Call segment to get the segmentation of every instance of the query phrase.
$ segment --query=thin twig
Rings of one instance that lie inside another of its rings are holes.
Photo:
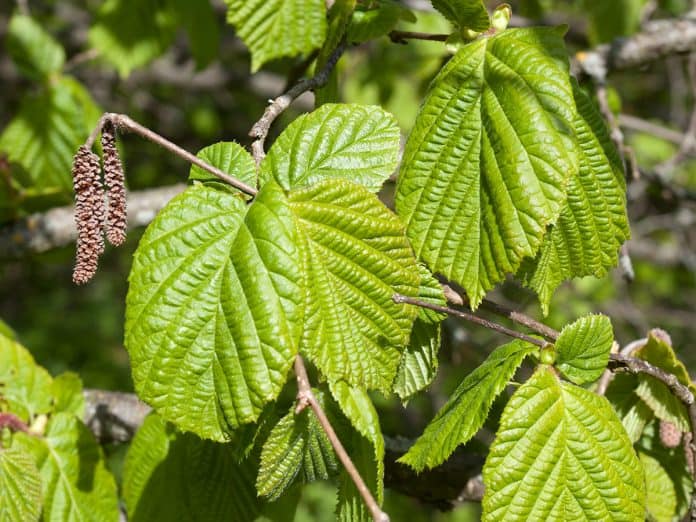
[[[9,412],[0,412],[0,431],[5,428],[7,428],[14,432],[28,432],[29,428],[27,424],[14,414]]]
[[[99,50],[95,49],[88,49],[88,50],[78,53],[73,56],[67,61],[63,67],[63,71],[67,72],[82,64],[90,61],[97,58],[100,55]]]
[[[484,299],[481,304],[481,308],[485,309],[499,316],[504,317],[541,335],[551,341],[556,341],[560,334],[558,331],[542,323],[523,313],[487,299]],[[448,285],[442,285],[445,297],[449,303],[460,306],[464,306],[469,302],[467,296],[458,292]]]
[[[402,44],[406,44],[409,39],[428,41],[434,41],[445,42],[449,36],[448,34],[436,34],[420,32],[403,31],[393,30],[388,35],[392,42]]]
[[[20,14],[26,16],[30,16],[30,12],[28,4],[28,0],[16,0],[17,7]]]
[[[621,113],[618,117],[618,121],[620,126],[626,129],[646,133],[677,145],[681,144],[684,138],[683,133],[672,129],[664,125],[655,123],[632,115]]]
[[[297,379],[298,387],[297,399],[298,403],[296,414],[308,406],[312,409],[329,440],[336,454],[342,463],[362,497],[370,512],[375,522],[390,522],[387,514],[383,512],[371,493],[334,430],[331,424],[312,391],[302,357],[298,354],[295,359],[294,367]]]
[[[85,144],[86,148],[91,148],[97,136],[106,123],[110,122],[120,130],[135,133],[167,150],[172,153],[210,173],[232,186],[252,197],[258,193],[257,189],[245,183],[215,167],[168,140],[160,135],[136,122],[126,115],[114,113],[105,113],[101,118],[98,124],[89,136]]]
[[[468,321],[485,327],[491,330],[507,335],[507,336],[522,340],[543,348],[549,344],[547,341],[524,334],[508,328],[502,325],[463,311],[431,303],[399,294],[394,294],[391,299],[397,303],[409,304],[423,308],[429,309],[464,319]]]
[[[344,40],[337,47],[330,56],[323,68],[311,78],[300,81],[285,93],[271,101],[261,117],[252,127],[248,135],[254,139],[251,148],[258,167],[265,156],[264,145],[271,126],[274,121],[282,112],[286,110],[295,99],[305,92],[316,89],[325,85],[328,81],[331,73],[346,48]]]

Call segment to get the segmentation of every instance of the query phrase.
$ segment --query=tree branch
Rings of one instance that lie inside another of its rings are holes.
[[[0,227],[0,259],[16,259],[31,254],[37,254],[68,245],[76,240],[77,232],[75,227],[73,206],[66,206],[52,209],[44,213],[37,213]],[[169,200],[184,190],[186,186],[182,184],[174,185],[129,193],[127,202],[128,214],[128,227],[132,228],[145,225],[152,221],[158,211],[165,206]]]
[[[493,322],[470,313],[447,307],[434,304],[424,301],[399,294],[394,294],[392,298],[394,302],[408,304],[432,310],[461,318],[468,321],[514,338],[522,340],[543,348],[549,344],[547,341],[521,333],[494,322]]]
[[[223,181],[252,197],[258,193],[257,189],[246,184],[238,179],[206,162],[151,130],[141,125],[133,120],[125,114],[105,113],[101,118],[95,128],[85,142],[85,146],[90,149],[105,124],[109,122],[122,131],[126,131],[134,133],[154,143],[194,165],[212,174]]]
[[[336,454],[357,488],[369,510],[374,522],[390,522],[387,514],[383,512],[371,493],[341,442],[322,408],[312,391],[302,357],[298,354],[295,359],[294,367],[297,379],[298,389],[297,397],[298,403],[296,414],[308,406],[311,408],[327,436]]]
[[[270,105],[266,109],[261,117],[252,127],[248,135],[255,139],[251,146],[253,155],[258,167],[265,156],[264,145],[272,124],[277,117],[288,108],[293,101],[302,94],[308,91],[317,89],[327,83],[333,69],[347,47],[343,40],[333,52],[322,69],[312,77],[299,82],[285,93],[271,101]]]

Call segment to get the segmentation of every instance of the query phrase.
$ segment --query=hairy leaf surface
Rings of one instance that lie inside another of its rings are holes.
[[[576,154],[566,143],[573,134],[575,111],[561,29],[509,29],[496,36],[477,40],[463,47],[447,64],[433,82],[406,146],[396,196],[396,209],[408,224],[408,235],[418,256],[429,264],[430,268],[461,284],[465,289],[474,308],[480,303],[485,293],[509,273],[515,273],[524,258],[536,255],[548,226],[556,222],[566,199],[565,191],[568,178],[577,168]]]
[[[486,491],[483,501],[483,521],[571,520],[575,521],[616,520],[634,521],[645,519],[645,480],[642,466],[619,420],[605,398],[569,383],[561,382],[550,367],[542,366],[511,398],[502,415],[499,429],[483,470]]]
[[[345,179],[363,185],[375,193],[396,168],[398,160],[400,133],[394,117],[379,107],[353,104],[325,104],[313,112],[300,116],[284,130],[272,147],[262,166],[264,170],[272,173],[278,183],[286,189],[291,189],[311,185],[323,179],[332,178]]]
[[[126,343],[131,359],[135,386],[140,398],[152,405],[165,419],[204,438],[225,440],[234,427],[255,421],[264,405],[276,397],[283,385],[297,348],[299,303],[302,297],[299,256],[295,243],[295,227],[283,191],[274,183],[268,183],[248,207],[239,195],[202,185],[193,186],[171,201],[148,228],[137,250],[131,274],[126,313]]]
[[[415,443],[399,461],[408,465],[419,472],[427,468],[434,468],[446,460],[460,444],[468,442],[483,425],[494,400],[503,390],[513,376],[525,357],[538,350],[535,346],[521,341],[514,341],[496,349],[483,363],[465,378]]]
[[[261,462],[256,481],[256,487],[258,494],[274,501],[289,488],[298,476],[305,483],[328,478],[336,473],[337,467],[336,457],[330,443],[312,410],[308,407],[296,415],[294,404],[289,412],[276,424],[263,446]]]
[[[65,52],[62,46],[52,38],[39,23],[29,16],[14,14],[7,27],[7,50],[18,68],[27,76],[36,80],[44,80],[52,73],[56,73],[60,71],[65,61]]]
[[[227,19],[235,28],[238,35],[250,49],[252,58],[251,68],[254,73],[265,63],[274,59],[308,54],[323,43],[326,32],[326,8],[324,0],[224,0],[228,7]]]
[[[576,139],[576,152],[580,162],[578,171],[571,175],[567,189],[568,197],[559,219],[547,235],[536,258],[523,265],[522,276],[528,286],[537,292],[544,312],[548,314],[548,306],[555,289],[563,280],[590,275],[603,278],[609,268],[617,265],[619,248],[630,234],[626,209],[625,183],[623,167],[619,156],[611,140],[603,120],[590,98],[580,88],[573,80],[573,92],[578,112],[574,120]]]
[[[123,483],[123,494],[129,518],[132,522],[156,522],[168,520],[194,520],[202,522],[228,520],[238,522],[250,522],[256,519],[260,509],[260,504],[253,486],[254,470],[250,462],[238,463],[231,445],[202,440],[192,434],[177,433],[173,426],[152,413],[146,419],[133,440],[125,461]]]
[[[41,479],[39,472],[30,455],[13,448],[0,450],[0,522],[32,522],[40,520],[42,502]]]
[[[119,515],[116,484],[114,478],[108,470],[100,447],[87,427],[71,413],[59,413],[51,417],[44,436],[38,437],[23,433],[14,434],[13,447],[32,455],[40,473],[43,486],[43,520],[48,521],[58,520],[68,522],[101,522],[118,520]]]
[[[588,315],[564,327],[555,345],[557,355],[556,366],[568,379],[577,384],[592,382],[599,378],[607,366],[609,355],[614,338],[610,319],[603,315]]]
[[[431,0],[432,5],[456,26],[460,29],[470,29],[476,32],[482,32],[489,28],[490,24],[489,16],[485,6],[482,0]]]
[[[301,349],[318,367],[329,380],[345,380],[353,386],[390,391],[403,349],[406,345],[416,313],[416,308],[394,303],[391,297],[396,293],[417,296],[419,279],[418,270],[401,223],[375,196],[359,185],[344,180],[328,179],[307,188],[296,189],[289,194],[291,208],[296,220],[303,271],[306,280],[305,309]]]

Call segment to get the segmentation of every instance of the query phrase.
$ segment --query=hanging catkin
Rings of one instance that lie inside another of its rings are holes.
[[[107,190],[108,200],[108,210],[106,226],[106,236],[111,245],[118,246],[123,244],[126,238],[127,219],[126,196],[124,173],[116,144],[116,130],[111,122],[106,122],[102,130],[101,141],[103,152],[103,161],[104,179]]]
[[[100,178],[100,164],[98,156],[82,145],[74,157],[72,173],[75,195],[75,221],[78,234],[77,243],[76,261],[73,273],[73,281],[77,284],[83,284],[89,281],[96,273],[99,257],[104,250],[103,228],[104,224],[104,193]]]

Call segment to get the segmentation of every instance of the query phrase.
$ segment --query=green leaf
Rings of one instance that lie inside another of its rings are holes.
[[[297,351],[299,301],[302,295],[294,226],[284,193],[275,183],[267,183],[249,207],[239,195],[196,184],[171,201],[148,228],[135,254],[126,306],[126,328],[125,343],[130,355],[135,386],[140,397],[181,429],[194,432],[205,439],[226,440],[235,427],[255,421],[265,404],[276,398],[286,380],[288,371]]]
[[[263,446],[261,457],[261,463],[256,481],[256,487],[258,494],[272,500],[276,500],[291,486],[298,474],[304,483],[328,478],[336,473],[337,467],[336,457],[329,441],[311,409],[307,407],[296,415],[294,405],[290,410],[275,426]]]
[[[640,375],[638,388],[636,390],[637,395],[647,403],[658,418],[673,423],[683,432],[689,431],[690,424],[686,408],[682,402],[674,396],[665,384],[647,375]],[[634,356],[645,360],[671,374],[675,375],[680,383],[688,387],[692,393],[696,393],[696,386],[691,380],[685,366],[677,357],[670,343],[669,338],[663,331],[656,329],[649,332],[646,344],[634,352]]]
[[[344,37],[356,6],[357,0],[336,0],[328,11],[327,18],[327,28],[326,37],[318,52],[317,58],[314,65],[314,71],[321,71],[326,65],[332,54],[340,44]],[[315,109],[326,103],[335,102],[340,100],[338,77],[338,66],[333,68],[325,85],[315,89]]]
[[[83,87],[67,76],[53,83],[36,94],[29,94],[23,99],[18,113],[10,122],[0,136],[0,152],[4,152],[11,162],[19,164],[27,174],[17,176],[18,184],[25,188],[35,187],[47,191],[52,190],[64,194],[67,202],[72,196],[72,186],[71,169],[73,156],[78,147],[82,144],[98,119],[98,115],[93,101]]]
[[[177,433],[171,424],[167,424],[158,415],[150,414],[136,434],[126,457],[123,480],[123,494],[129,519],[133,522],[150,522],[182,520],[252,522],[258,515],[260,508],[253,485],[255,471],[250,462],[237,463],[232,445],[202,440],[192,434]]]
[[[288,126],[275,142],[261,166],[264,171],[272,174],[278,183],[288,190],[313,184],[327,178],[345,179],[363,185],[373,192],[377,192],[388,177],[395,171],[398,161],[400,133],[394,117],[379,107],[350,104],[325,104],[313,112],[301,116]]]
[[[394,303],[391,297],[396,293],[413,296],[417,295],[419,278],[416,264],[401,223],[375,196],[362,187],[344,180],[328,179],[307,188],[295,189],[289,196],[292,211],[295,217],[306,288],[301,349],[329,380],[345,380],[353,386],[390,391],[399,362],[401,350],[407,343],[416,312],[415,308]]]
[[[573,80],[573,91],[578,112],[574,121],[577,144],[575,148],[580,161],[579,170],[570,177],[567,189],[568,197],[559,219],[547,235],[536,258],[523,264],[522,277],[526,284],[538,293],[544,313],[548,313],[548,306],[555,289],[563,280],[590,275],[604,277],[608,269],[617,265],[619,246],[630,237],[626,206],[624,168],[602,118],[589,97],[580,88]]]
[[[494,400],[504,389],[517,370],[524,358],[538,350],[535,346],[519,341],[513,341],[494,350],[484,363],[467,376],[461,383],[415,443],[399,461],[408,465],[419,472],[427,468],[434,468],[446,460],[458,446],[469,441],[484,424]]]
[[[341,522],[373,522],[371,514],[353,481],[346,471],[342,469],[339,478],[336,512],[336,521]],[[359,473],[374,496],[381,486],[381,482],[378,478],[378,470],[374,460],[374,447],[370,441],[355,431],[351,431],[348,437],[342,437],[342,441],[346,447]]]
[[[66,412],[71,413],[82,419],[85,408],[85,402],[83,392],[82,382],[79,376],[72,372],[64,372],[52,380],[50,392],[53,398],[53,412]]]
[[[0,449],[0,522],[27,522],[38,521],[40,517],[42,504],[41,478],[35,464],[30,456],[16,449]]]
[[[82,522],[91,521],[99,522],[119,520],[116,482],[106,467],[101,449],[87,427],[71,413],[59,413],[51,417],[43,438],[21,433],[14,434],[13,447],[32,455],[40,472],[44,492],[43,517],[45,521],[61,520],[65,522],[78,521]]]
[[[21,72],[30,78],[37,80],[45,80],[48,76],[61,70],[65,61],[65,53],[63,48],[39,23],[29,16],[15,14],[11,18],[7,28],[7,51]]]
[[[101,56],[115,66],[121,76],[126,77],[135,69],[143,66],[164,53],[174,40],[177,18],[169,3],[158,0],[108,0],[99,7],[96,20],[89,30],[88,37],[90,46],[98,51]]]
[[[512,396],[502,415],[499,429],[483,470],[486,491],[483,501],[483,521],[572,520],[644,520],[645,484],[643,468],[619,420],[605,398],[569,383],[561,382],[550,367],[541,366],[529,380]]]
[[[254,73],[265,63],[274,59],[308,54],[323,43],[326,33],[326,8],[324,0],[224,0],[228,7],[227,20],[235,27],[237,34],[250,49],[252,57],[251,69]]]
[[[197,153],[197,157],[217,168],[252,186],[256,186],[256,168],[255,163],[252,157],[242,146],[235,142],[219,142],[204,148]],[[193,164],[190,170],[189,181],[195,180],[196,181],[222,183],[217,177]]]
[[[178,25],[183,27],[186,31],[191,52],[196,62],[198,69],[202,69],[217,57],[220,40],[220,33],[217,18],[213,4],[207,1],[201,2],[193,2],[189,0],[167,0],[177,18]]]
[[[406,146],[396,194],[396,209],[407,223],[409,237],[416,253],[431,269],[464,286],[473,308],[479,305],[485,293],[509,273],[516,273],[523,259],[537,254],[548,225],[555,223],[564,204],[567,179],[576,169],[577,158],[566,142],[572,136],[575,111],[561,28],[509,29],[493,37],[479,39],[463,47],[447,64],[433,82]]]
[[[0,334],[0,403],[6,404],[6,409],[19,417],[26,422],[30,422],[35,415],[46,413],[51,409],[51,395],[52,379],[46,370],[36,364],[29,351],[18,343]]]
[[[401,4],[387,0],[382,0],[377,2],[376,6],[371,9],[358,9],[354,11],[347,33],[347,41],[354,43],[362,43],[386,35],[393,30],[402,17],[404,12],[408,12]]]
[[[614,339],[611,321],[607,316],[598,314],[585,316],[570,324],[565,326],[555,344],[555,348],[557,353],[556,366],[569,380],[577,384],[592,382],[599,378],[607,366],[609,355]]]
[[[642,10],[648,0],[614,0],[610,2],[597,2],[593,0],[585,0],[583,4],[590,22],[589,33],[591,39],[594,43],[607,42],[617,37],[631,35],[639,29],[640,25]]]
[[[638,380],[637,376],[626,374],[617,374],[613,378],[606,391],[605,395],[614,408],[624,427],[632,443],[638,442],[646,426],[653,418],[653,413],[649,406],[635,393],[638,384]]]
[[[646,493],[646,507],[648,514],[648,520],[656,522],[671,522],[676,514],[677,503],[676,494],[673,482],[659,461],[644,453],[640,452],[639,457],[642,465],[645,471]]]
[[[371,470],[376,469],[372,490],[376,493],[376,501],[381,504],[383,500],[384,460],[385,450],[384,439],[381,431],[378,414],[369,396],[365,390],[350,385],[344,381],[329,382],[330,390],[342,413],[350,422],[357,432],[371,444],[373,449],[373,462],[369,465]]]
[[[402,401],[406,401],[416,393],[429,385],[435,377],[438,366],[438,353],[440,346],[440,323],[446,316],[440,313],[424,308],[420,308],[411,332],[409,344],[403,354],[394,384],[394,392],[400,397]],[[421,278],[418,299],[443,306],[447,304],[440,283],[435,279],[427,268],[422,265],[418,265]]]
[[[476,32],[482,32],[488,29],[490,25],[490,21],[488,13],[482,0],[431,0],[432,5],[450,21],[461,30],[466,29],[470,29]]]

